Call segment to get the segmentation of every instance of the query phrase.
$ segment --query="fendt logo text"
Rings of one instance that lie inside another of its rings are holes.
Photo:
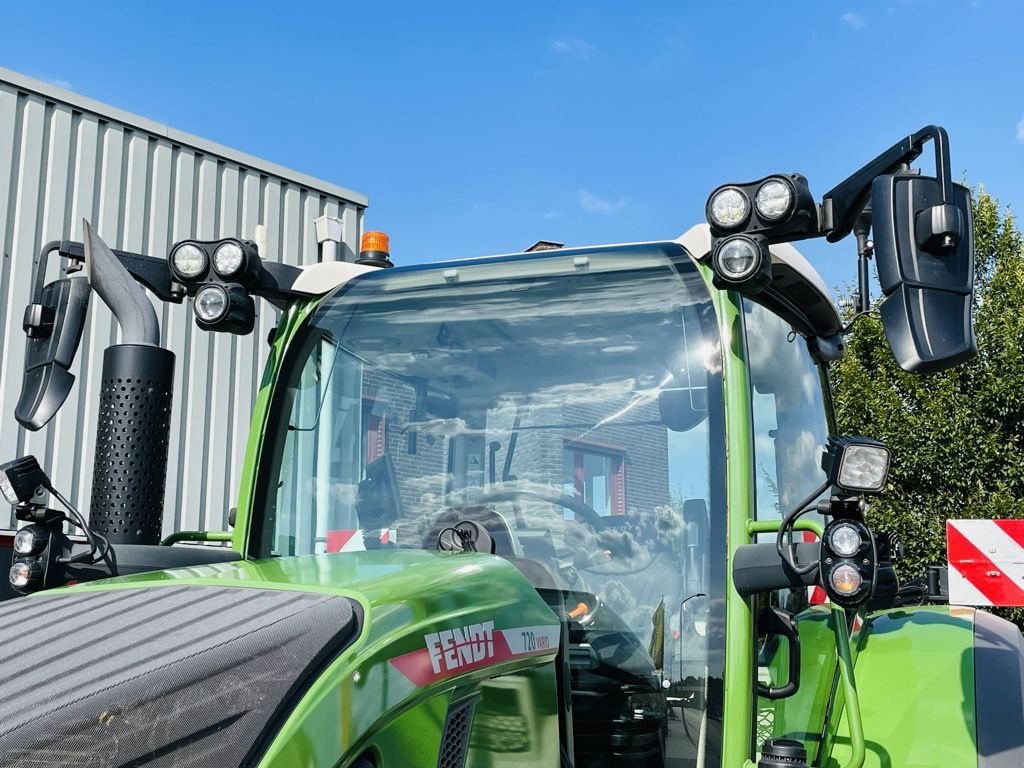
[[[494,621],[488,621],[483,623],[467,625],[463,628],[455,628],[425,635],[425,641],[434,674],[443,671],[453,671],[471,664],[495,657],[493,636],[494,628]]]

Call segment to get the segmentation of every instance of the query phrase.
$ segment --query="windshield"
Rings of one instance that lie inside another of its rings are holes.
[[[259,554],[285,556],[380,548],[459,549],[468,535],[476,547],[511,559],[539,590],[557,593],[603,661],[630,679],[631,710],[622,727],[648,722],[652,748],[669,758],[712,762],[718,729],[707,726],[708,677],[721,679],[721,648],[724,642],[724,455],[721,404],[721,353],[714,313],[704,281],[681,246],[661,244],[373,273],[326,300],[293,350],[290,379],[278,390],[277,423],[268,434],[274,454],[261,529],[254,533]],[[605,721],[587,722],[585,701],[573,717],[590,731],[576,750],[609,748],[614,729]]]

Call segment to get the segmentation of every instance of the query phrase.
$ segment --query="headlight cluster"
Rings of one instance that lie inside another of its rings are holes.
[[[255,242],[231,238],[215,241],[183,241],[174,245],[168,259],[173,278],[181,283],[194,298],[193,309],[197,325],[205,330],[214,330],[240,334],[251,333],[255,323],[255,304],[249,292],[258,282],[263,269]]]
[[[859,520],[839,519],[830,522],[825,528],[821,544],[820,572],[824,588],[832,601],[847,607],[859,605],[871,597],[877,564],[877,558],[874,538],[866,525]]]
[[[712,262],[716,287],[738,290],[748,295],[754,295],[770,284],[772,277],[769,244],[798,236],[801,231],[816,228],[818,216],[817,207],[803,177],[798,174],[782,175],[777,174],[751,183],[723,185],[711,193],[706,205],[706,215],[714,237],[712,249]]]
[[[46,568],[46,549],[50,542],[50,533],[44,525],[31,524],[19,530],[14,538],[14,558],[9,573],[10,584],[17,592],[28,593],[41,589],[44,584]]]
[[[715,190],[710,197],[706,209],[709,222],[715,227],[722,230],[735,230],[747,224],[752,210],[763,224],[772,224],[780,222],[793,213],[796,195],[793,183],[784,176],[772,176],[764,180],[745,185],[726,185]]]

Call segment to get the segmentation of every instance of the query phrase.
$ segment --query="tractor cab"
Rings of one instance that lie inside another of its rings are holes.
[[[694,759],[720,753],[725,628],[727,535],[726,444],[722,335],[707,270],[682,243],[709,245],[707,227],[697,227],[683,241],[568,250],[366,273],[340,287],[320,304],[291,344],[267,423],[248,550],[256,558],[337,553],[358,549],[478,550],[511,560],[567,624],[573,655],[572,686],[576,755],[589,766],[602,755],[625,754],[638,765],[659,765],[666,754]],[[771,519],[822,482],[821,455],[828,436],[821,373],[794,321],[749,300],[734,331],[746,335],[753,382],[757,461],[748,474],[757,483],[758,513]],[[815,292],[814,284],[780,260],[791,272],[790,291]]]

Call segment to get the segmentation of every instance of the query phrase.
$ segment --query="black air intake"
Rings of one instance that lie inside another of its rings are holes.
[[[109,347],[104,354],[89,523],[91,528],[105,535],[112,544],[159,544],[161,539],[175,356],[168,350],[154,346],[121,344]]]
[[[0,765],[24,768],[125,768],[132,766],[187,768],[230,768],[255,763],[295,704],[331,660],[358,636],[359,608],[346,597],[288,591],[204,586],[169,586],[44,594],[0,605],[0,625],[7,630],[0,648],[0,667],[5,671],[0,690]]]
[[[465,768],[474,708],[479,698],[475,697],[453,704],[448,712],[439,753],[437,768]]]

